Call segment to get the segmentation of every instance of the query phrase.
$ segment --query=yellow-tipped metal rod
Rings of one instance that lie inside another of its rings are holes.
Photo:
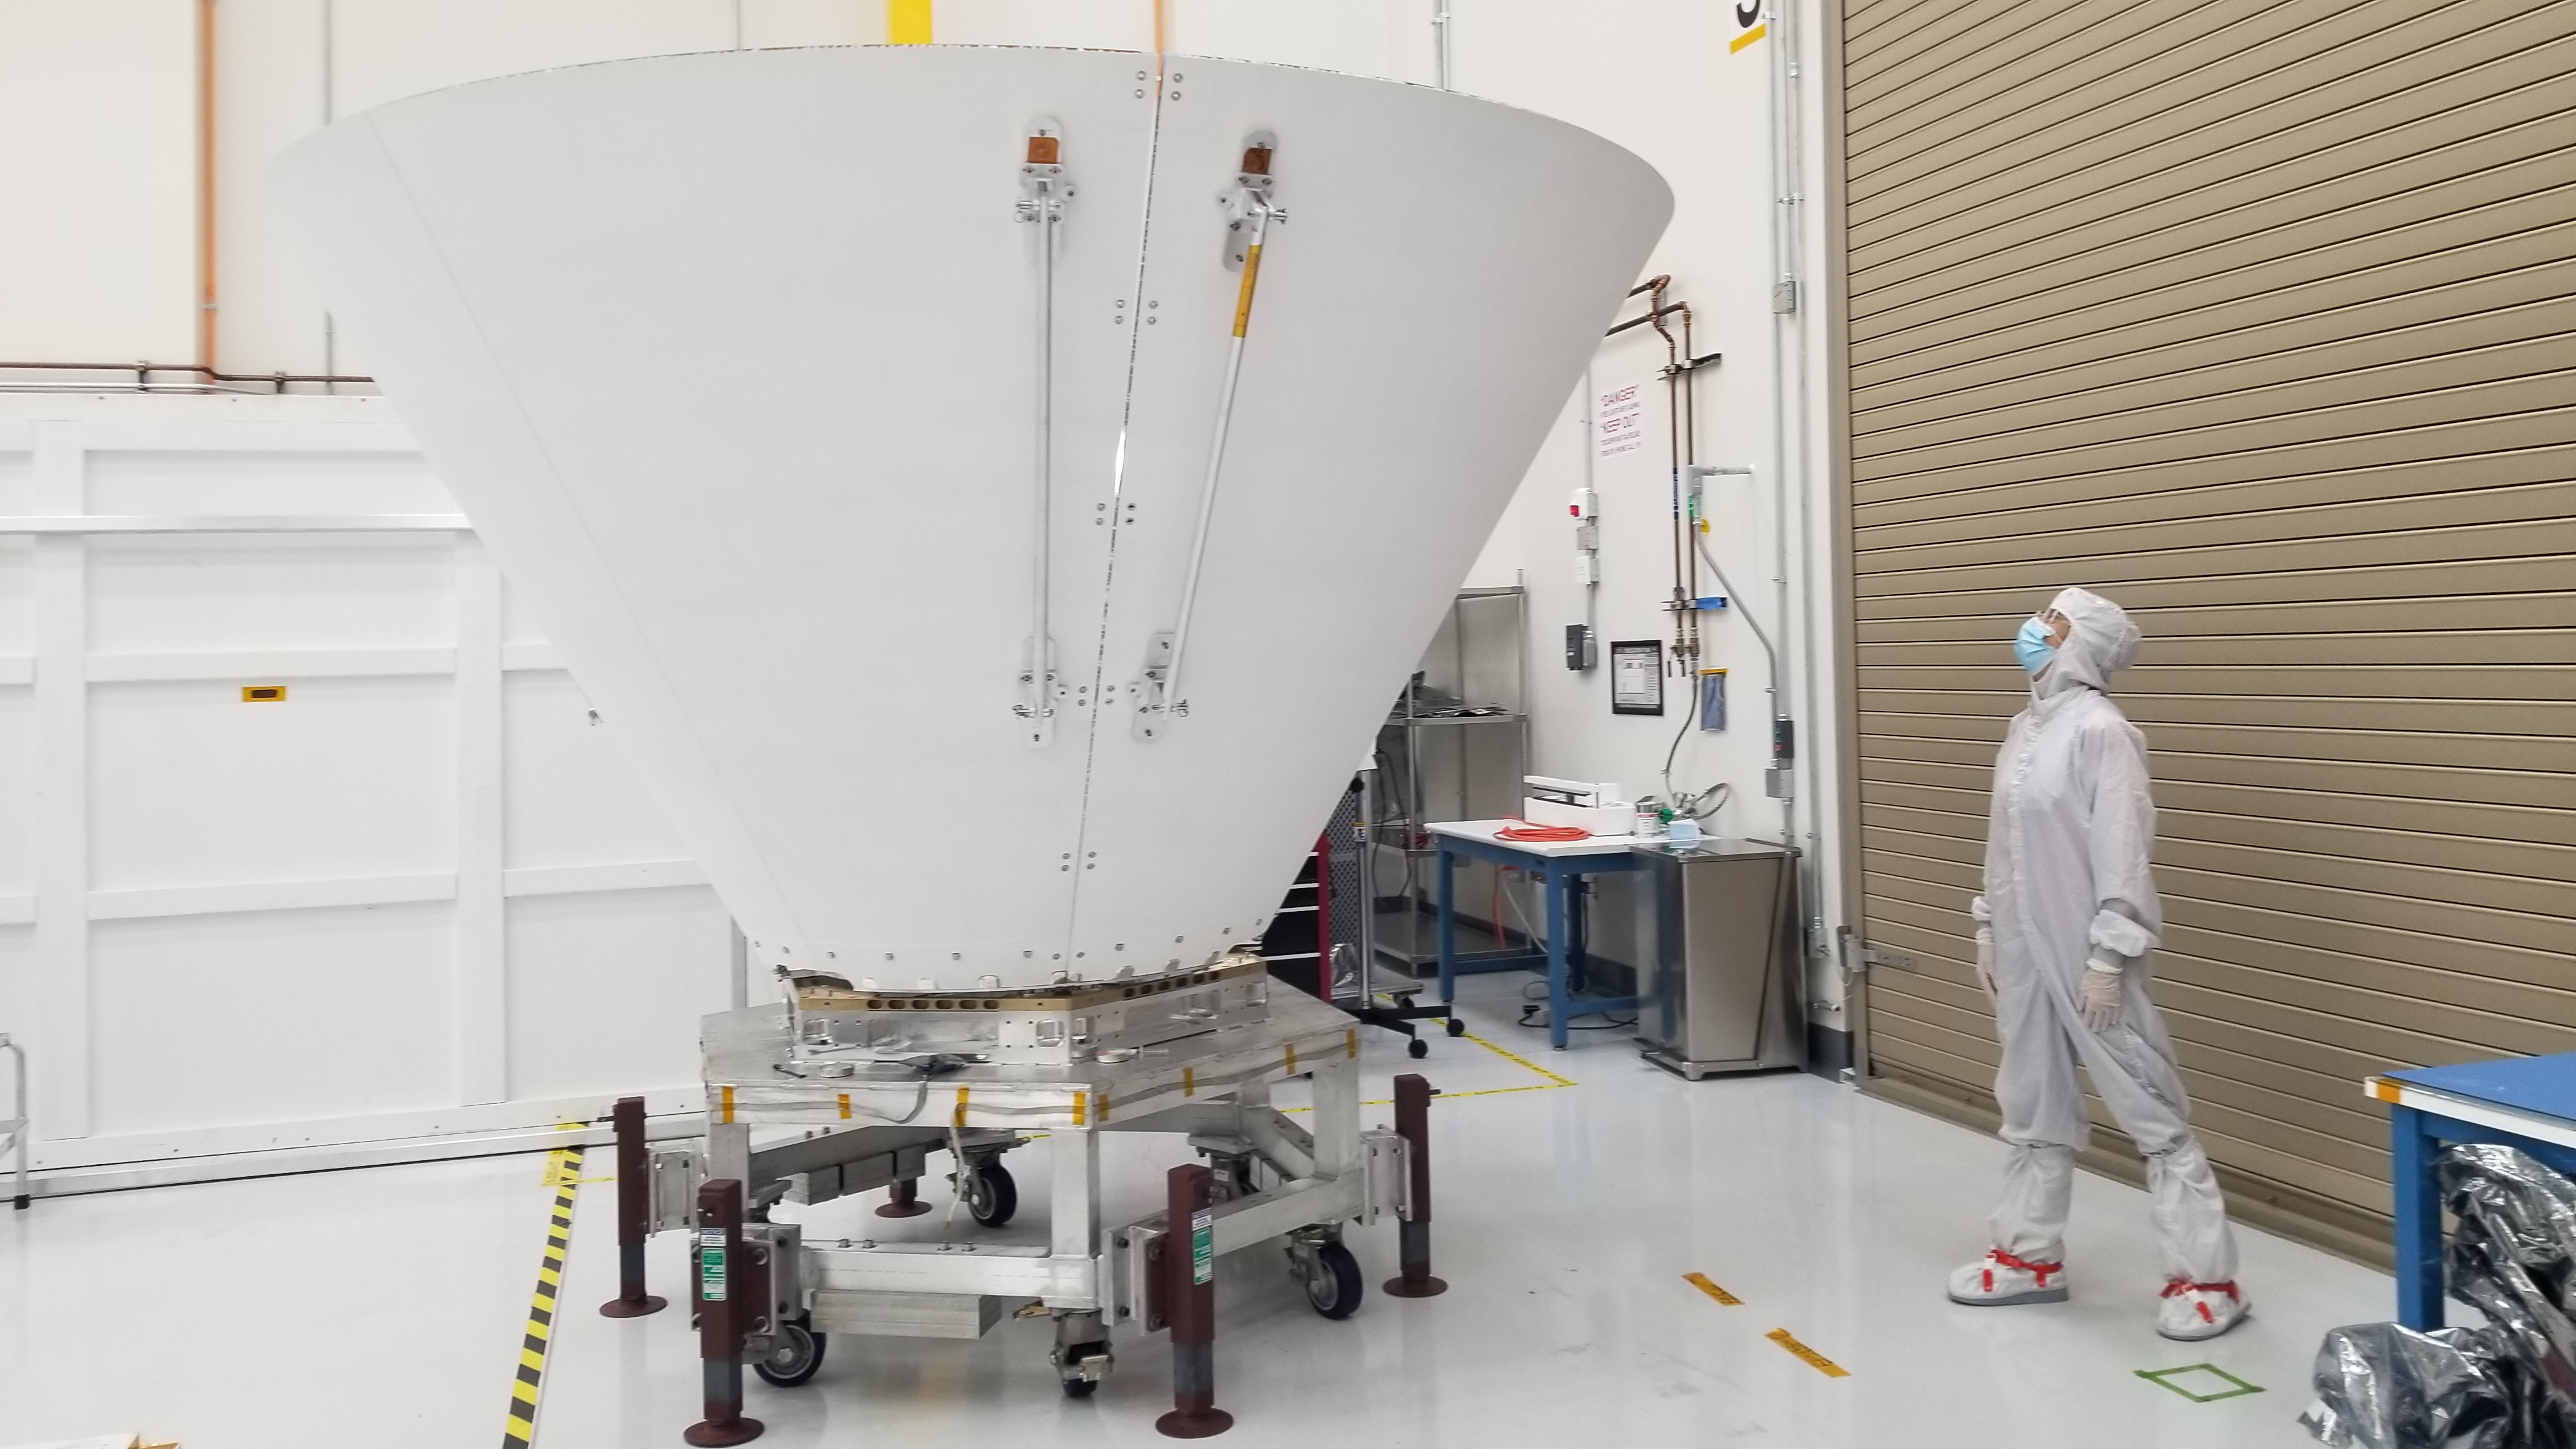
[[[1246,253],[1225,374],[1212,444],[1162,699],[1166,715],[1187,714],[1187,702],[1181,692],[1182,671],[1230,427],[1249,321],[1255,296],[1261,252],[1273,211],[1265,197],[1252,193],[1252,229]]]

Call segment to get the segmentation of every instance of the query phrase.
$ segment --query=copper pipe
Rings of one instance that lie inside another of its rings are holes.
[[[373,377],[352,375],[287,373],[237,374],[218,372],[207,366],[150,363],[38,362],[0,361],[0,371],[109,371],[135,373],[138,387],[148,386],[148,373],[192,373],[213,382],[296,383],[375,383]]]
[[[216,207],[215,180],[215,0],[199,0],[197,33],[198,85],[198,246],[197,263],[200,299],[197,333],[198,369],[213,377],[217,356]]]

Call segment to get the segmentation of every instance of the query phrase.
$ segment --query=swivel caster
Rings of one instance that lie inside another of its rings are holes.
[[[1446,1020],[1446,1030],[1448,1035],[1453,1038],[1463,1037],[1466,1033],[1466,1025],[1462,1019],[1451,1017]]]
[[[1349,1317],[1359,1306],[1364,1290],[1360,1267],[1348,1249],[1338,1242],[1328,1242],[1316,1246],[1301,1262],[1303,1285],[1310,1306],[1325,1319],[1338,1320]]]
[[[966,1180],[966,1207],[976,1223],[989,1227],[999,1227],[1009,1222],[1016,1212],[1017,1196],[1015,1181],[1007,1168],[997,1160],[976,1166]]]
[[[799,1323],[781,1322],[774,1328],[770,1351],[752,1364],[755,1372],[765,1382],[777,1387],[794,1387],[808,1382],[819,1369],[826,1348],[826,1336]]]
[[[1426,1058],[1429,1053],[1428,1043],[1418,1037],[1409,1040],[1407,1050],[1409,1056],[1416,1059]]]

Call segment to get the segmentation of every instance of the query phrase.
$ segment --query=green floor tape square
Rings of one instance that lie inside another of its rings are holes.
[[[2205,1403],[2264,1392],[2262,1388],[2240,1379],[2213,1365],[2204,1363],[2168,1369],[2134,1371],[2138,1377],[2148,1380],[2197,1403]]]

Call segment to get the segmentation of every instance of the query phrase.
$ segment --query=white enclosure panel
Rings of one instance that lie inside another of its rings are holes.
[[[1105,688],[1138,679],[1152,635],[1177,628],[1241,275],[1224,267],[1224,215],[1209,199],[1233,178],[1250,133],[1275,133],[1275,201],[1289,213],[1266,245],[1179,688],[1190,709],[1147,742],[1120,712],[1099,722],[1084,850],[1100,867],[1084,878],[1074,949],[1089,961],[1155,952],[1143,965],[1194,964],[1212,949],[1259,934],[1512,492],[1670,208],[1664,185],[1640,160],[1593,135],[1542,117],[1419,87],[1194,59],[1164,111],[1145,290],[1163,319],[1139,344],[1117,578],[1103,663]]]
[[[22,537],[0,537],[0,659],[26,656],[32,648],[33,539]]]
[[[1103,973],[1122,942],[1249,933],[1276,895],[1670,209],[1669,192],[1633,155],[1562,124],[1431,90],[1195,59],[1182,98],[1164,94],[1168,185],[1146,264],[1175,300],[1134,293],[1149,105],[1135,55],[906,47],[674,57],[520,77],[403,101],[299,144],[276,167],[274,197],[456,495],[767,960],[829,958],[897,985],[1042,982],[1069,950]],[[1230,538],[1206,569],[1207,708],[1150,756],[1128,738],[1126,709],[1084,710],[1142,668],[1146,634],[1171,625],[1188,542],[1232,283],[1221,209],[1251,125],[1309,138],[1301,274],[1263,301],[1242,453],[1256,462],[1226,486]],[[1059,661],[1098,661],[1065,681],[1054,744],[1031,750],[1012,711],[1028,632],[1031,230],[1007,219],[1028,124],[1058,118],[1079,192],[1065,226],[1056,358],[1055,639]],[[973,805],[1008,818],[964,855],[922,847],[911,821]],[[1136,499],[1103,491],[1150,448],[1166,481]],[[1111,519],[1144,497],[1138,538],[1105,567]],[[1118,875],[1078,935],[1067,905]],[[1094,647],[1103,587],[1123,634]],[[1328,579],[1324,541],[1365,540]],[[1301,320],[1269,340],[1274,306]]]
[[[370,647],[451,647],[456,636],[453,536],[432,533],[415,535],[209,536],[142,536],[102,539],[89,546],[89,648],[97,654],[273,649],[344,649]]]
[[[569,675],[557,670],[512,673],[505,680],[507,787],[505,793],[507,865],[513,870],[597,865],[602,863],[686,860],[689,855],[664,815],[636,785],[633,769],[604,728],[590,724],[588,701]],[[611,907],[635,897],[611,897]]]
[[[446,1105],[455,1099],[452,906],[416,905],[100,922],[89,933],[97,1028],[93,1050],[94,1131],[101,1136],[213,1127],[310,1117],[326,1102],[340,1115],[402,1112]]]
[[[95,513],[137,515],[221,512],[299,514],[430,514],[454,512],[454,503],[420,454],[407,448],[401,451],[348,451],[241,452],[201,449],[93,452],[88,459],[89,504]]]
[[[731,1005],[725,968],[730,959],[730,921],[714,892],[703,886],[513,899],[508,906],[509,990],[508,1075],[514,1096],[542,1098],[629,1093],[647,1085],[689,1081],[696,1075],[699,1019]]]
[[[34,812],[29,807],[36,794],[37,742],[32,690],[24,686],[0,685],[0,901],[33,893]],[[6,904],[0,904],[0,923],[9,919]],[[6,569],[9,561],[5,551],[0,551],[0,569]]]
[[[245,704],[231,681],[94,685],[90,691],[91,889],[104,890],[427,874],[455,871],[454,686],[447,678],[327,678],[294,682],[285,702]]]
[[[33,511],[31,489],[31,458],[21,441],[14,448],[6,435],[0,435],[0,515],[23,514]]]
[[[34,952],[34,932],[30,924],[0,924],[0,1022],[29,1023],[34,1011],[35,984],[33,978]],[[29,1046],[23,1035],[23,1027],[14,1026],[9,1030],[25,1046]]]

